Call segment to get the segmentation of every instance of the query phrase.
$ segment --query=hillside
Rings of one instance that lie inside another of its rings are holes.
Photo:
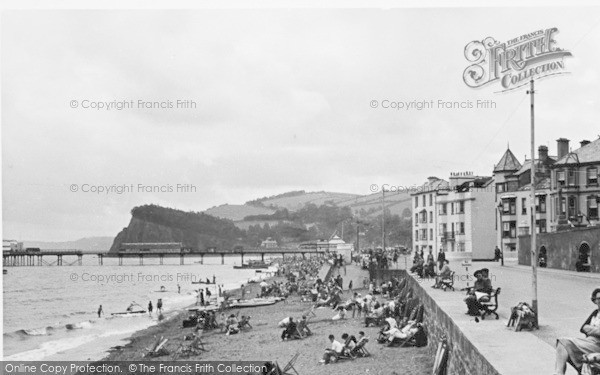
[[[242,221],[246,216],[257,215],[266,215],[274,213],[275,209],[264,207],[248,205],[242,205],[222,204],[224,205],[216,206],[204,211],[204,213],[223,219],[235,221]]]

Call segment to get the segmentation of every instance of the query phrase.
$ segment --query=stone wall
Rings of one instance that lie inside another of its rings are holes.
[[[575,265],[579,257],[579,248],[584,241],[589,245],[591,250],[590,255],[590,272],[600,272],[600,227],[592,227],[588,228],[578,228],[567,231],[538,234],[536,240],[538,251],[544,246],[547,252],[547,267],[551,268],[576,271]],[[531,265],[531,239],[529,235],[519,236],[519,247],[518,262],[522,265]]]
[[[429,296],[421,284],[411,276],[407,274],[405,270],[377,270],[376,275],[378,280],[384,281],[388,280],[392,277],[406,277],[409,286],[424,306],[424,323],[427,330],[428,338],[428,350],[432,357],[435,357],[438,345],[444,336],[447,338],[449,348],[446,375],[499,375],[495,368],[485,359],[477,349],[464,335],[454,322],[437,304],[434,299]],[[430,285],[430,283],[426,283],[423,285]]]

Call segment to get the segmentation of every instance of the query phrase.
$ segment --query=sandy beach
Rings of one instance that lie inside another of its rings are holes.
[[[427,353],[427,348],[388,348],[376,342],[378,327],[364,327],[364,319],[352,318],[350,312],[344,320],[330,320],[336,313],[330,308],[319,308],[314,310],[316,316],[312,316],[308,324],[314,335],[301,340],[281,341],[280,337],[282,330],[276,324],[287,316],[298,318],[310,311],[312,303],[302,301],[298,295],[292,295],[287,300],[269,306],[228,310],[227,314],[251,315],[250,322],[253,328],[242,331],[238,334],[228,336],[218,330],[204,331],[202,337],[207,350],[199,355],[179,359],[185,361],[221,361],[226,360],[245,361],[277,361],[282,368],[295,354],[300,353],[294,368],[301,374],[421,374],[430,373],[433,366],[433,359]],[[152,361],[170,361],[173,354],[183,341],[184,336],[192,332],[193,328],[182,328],[182,322],[190,313],[186,310],[169,319],[133,335],[129,344],[111,351],[104,360],[115,361],[147,360]],[[331,346],[327,336],[332,333],[339,341],[343,333],[357,335],[362,329],[370,339],[367,348],[372,356],[325,365],[319,363],[325,348]],[[162,335],[169,340],[165,347],[172,354],[151,358],[143,358],[147,351]],[[256,284],[251,284],[245,288],[251,292],[246,295],[255,296],[261,288]],[[240,296],[240,291],[232,291],[233,296]],[[344,297],[348,297],[347,290]]]

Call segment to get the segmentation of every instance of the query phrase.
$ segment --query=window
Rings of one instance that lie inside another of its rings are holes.
[[[576,180],[576,171],[573,169],[569,169],[567,174],[568,178],[568,185],[571,186],[575,186],[577,181]]]
[[[568,214],[569,218],[576,216],[577,212],[576,207],[576,197],[574,196],[570,196],[568,199]]]
[[[557,186],[565,186],[565,172],[563,171],[557,171]]]
[[[419,235],[418,230],[415,230],[415,241],[418,241],[419,239]]]
[[[415,213],[415,223],[419,223],[418,215],[419,214]]]
[[[422,205],[425,206],[426,206],[426,197],[424,194],[422,197]]]
[[[459,202],[459,213],[464,213],[464,201],[460,201],[462,202]]]
[[[597,168],[593,167],[595,168],[588,168],[587,171],[587,185],[598,185],[598,172]]]
[[[451,223],[451,231],[454,235],[455,231],[455,224],[453,223]]]
[[[505,184],[503,183],[497,183],[496,186],[496,191],[497,193],[501,193],[505,191]]]
[[[421,234],[422,240],[427,240],[427,229],[422,229],[422,233]]]
[[[418,206],[419,201],[418,196],[415,196],[415,207],[419,207]]]
[[[598,197],[593,195],[589,196],[587,202],[588,202],[588,206],[587,213],[588,219],[593,219],[597,220],[598,218]]]
[[[451,204],[450,202],[451,213],[453,216],[454,212],[454,202],[452,202]]]
[[[465,234],[465,223],[463,222],[458,223],[460,224],[459,226],[460,230],[459,233],[461,234]]]
[[[433,195],[431,194],[429,194],[429,206],[432,206],[433,204],[433,197],[432,199]]]
[[[546,219],[539,219],[541,220],[536,220],[537,233],[546,233]]]
[[[527,198],[523,198],[521,199],[522,209],[522,213],[523,215],[527,214]]]
[[[514,221],[509,221],[507,222],[503,222],[503,232],[502,234],[503,238],[515,238],[516,236],[516,222]]]
[[[433,213],[434,212],[430,211],[429,216],[429,222],[432,223],[433,223]]]
[[[445,223],[444,224],[440,224],[439,228],[440,232],[442,235],[446,232],[447,226]]]
[[[565,215],[566,213],[566,198],[564,197],[561,198],[561,203],[560,214]]]
[[[433,240],[434,239],[433,230],[434,229],[430,229],[430,239]]]
[[[447,203],[444,203],[440,205],[441,207],[440,215],[446,215],[447,213]]]
[[[546,195],[538,195],[540,196],[536,196],[536,212],[539,213],[546,213]]]

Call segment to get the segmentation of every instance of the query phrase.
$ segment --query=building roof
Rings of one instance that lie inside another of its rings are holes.
[[[434,192],[441,190],[449,190],[449,185],[448,181],[438,178],[430,177],[429,180],[422,185],[416,188],[416,192],[410,195],[418,195],[418,194]]]
[[[562,164],[571,164],[600,162],[600,137],[594,141],[574,151],[568,153],[556,162],[555,165]]]
[[[550,178],[545,177],[543,178],[538,178],[535,189],[537,191],[542,190],[546,190],[550,189]],[[529,183],[522,186],[517,190],[522,191],[529,191],[530,189],[531,184]]]
[[[468,181],[467,181],[455,187],[456,191],[461,192],[465,192],[469,191],[474,188],[479,189],[487,187],[493,180],[493,178],[491,177],[484,177],[478,176],[473,179],[474,180]]]
[[[506,151],[500,160],[495,166],[493,172],[513,172],[518,171],[521,167],[520,163],[508,147]]]

